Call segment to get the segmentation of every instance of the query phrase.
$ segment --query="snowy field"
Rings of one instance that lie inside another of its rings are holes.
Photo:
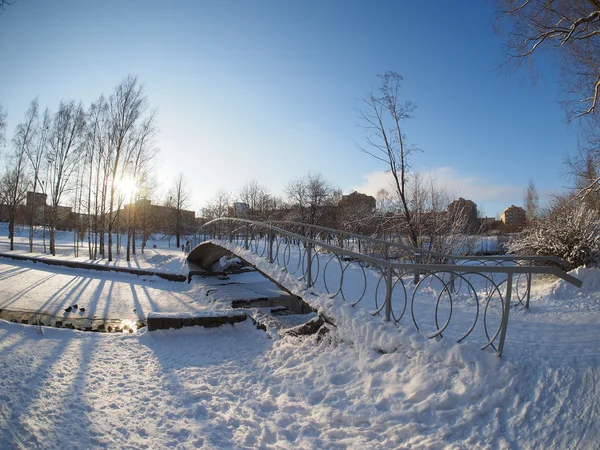
[[[322,341],[314,337],[274,339],[248,322],[216,329],[191,328],[178,330],[126,333],[93,333],[0,322],[0,448],[507,448],[597,449],[600,444],[600,410],[597,387],[600,382],[600,270],[578,269],[572,273],[585,282],[581,290],[550,278],[534,278],[531,310],[512,309],[504,355],[501,359],[471,343],[455,344],[451,339],[427,340],[406,322],[400,329],[361,310],[321,296],[311,300],[338,323]],[[142,317],[149,312],[191,312],[223,307],[233,294],[224,280],[195,278],[190,285],[146,277],[52,267],[1,258],[0,263],[0,308],[42,309],[64,315],[63,308],[74,303],[87,306],[84,314]],[[137,265],[159,269],[166,264],[173,273],[183,266],[183,254],[159,246],[153,256],[138,259]],[[235,279],[250,296],[272,288],[254,272]],[[63,258],[73,258],[67,251],[69,236],[65,234],[61,244]],[[0,240],[0,251],[6,251],[4,235]]]
[[[49,239],[46,234],[46,254],[44,250],[43,230],[39,229],[35,231],[33,252],[29,254],[29,229],[25,227],[19,227],[15,236],[14,245],[15,249],[12,253],[37,257],[42,259],[49,258],[83,262],[109,266],[127,267],[137,269],[154,269],[165,272],[186,274],[185,255],[180,248],[175,248],[175,239],[161,239],[158,235],[154,240],[149,240],[143,254],[141,250],[141,241],[137,241],[136,255],[131,255],[130,261],[126,261],[126,248],[122,245],[118,253],[116,249],[116,237],[114,237],[115,242],[113,250],[113,261],[109,262],[105,259],[90,260],[87,240],[79,244],[79,256],[74,257],[74,250],[73,233],[64,231],[56,231],[56,256],[51,256],[49,252]],[[8,237],[8,228],[6,223],[0,223],[0,252],[9,252],[10,244]],[[122,236],[122,243],[126,244],[126,236]]]

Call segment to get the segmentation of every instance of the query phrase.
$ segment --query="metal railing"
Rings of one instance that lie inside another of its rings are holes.
[[[393,249],[400,250],[408,259],[416,262],[418,254],[421,258],[421,262],[424,262],[423,256],[428,256],[428,261],[447,262],[453,262],[460,261],[467,262],[471,261],[481,263],[485,265],[493,264],[497,265],[507,262],[517,263],[552,262],[564,268],[568,266],[568,262],[560,258],[551,256],[535,256],[501,255],[488,256],[476,255],[457,255],[438,252],[405,244],[394,240],[388,240],[341,230],[303,223],[288,221],[270,221],[267,223],[303,236],[329,243],[338,242],[340,247],[388,260],[398,259],[398,253],[394,253]],[[373,249],[380,251],[372,254]]]
[[[501,257],[502,265],[493,259],[487,260],[488,264],[473,265],[482,258],[457,257],[440,254],[431,256],[446,259],[445,263],[426,264],[416,261],[419,248],[408,261],[399,262],[353,251],[325,240],[308,237],[270,224],[235,218],[220,218],[203,225],[203,238],[217,241],[234,252],[240,247],[247,251],[242,258],[254,255],[255,263],[264,260],[279,267],[302,283],[309,292],[339,298],[353,306],[366,306],[372,315],[381,315],[387,320],[399,324],[409,311],[414,326],[430,338],[453,335],[459,343],[470,336],[483,336],[484,342],[481,349],[493,348],[501,356],[505,343],[511,304],[529,307],[532,274],[551,274],[579,287],[582,282],[556,267],[520,264],[543,261],[537,257]],[[322,231],[332,231],[321,227],[313,227]],[[402,245],[409,251],[416,248]],[[465,328],[457,332],[456,328],[461,326]],[[459,259],[464,264],[455,264]],[[455,316],[461,317],[453,322]]]

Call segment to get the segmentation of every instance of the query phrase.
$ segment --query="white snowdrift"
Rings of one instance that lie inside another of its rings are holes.
[[[452,339],[428,340],[410,326],[397,327],[360,309],[323,296],[312,296],[309,301],[334,318],[337,326],[321,340],[316,337],[272,339],[249,321],[215,329],[197,328],[123,334],[88,333],[50,328],[42,329],[0,321],[0,448],[420,448],[570,448],[595,449],[600,441],[600,411],[597,388],[600,371],[600,271],[579,269],[576,276],[584,280],[583,294],[544,278],[535,278],[530,310],[512,308],[505,352],[501,359],[473,344],[455,344]],[[75,274],[40,272],[25,266],[6,266],[0,269],[0,286],[15,302],[22,301],[31,286],[36,295],[26,301],[63,305],[61,295],[68,293],[68,303],[85,303],[103,288],[60,290]],[[228,288],[223,281],[198,279],[181,291],[170,292],[178,284],[155,280],[148,302],[149,311],[190,313],[224,307],[228,297],[219,290]],[[150,292],[147,281],[101,275],[95,283],[114,284],[105,305],[130,305],[132,292]],[[262,266],[275,280],[297,284],[297,293],[306,295],[300,283],[279,270]],[[252,285],[255,274],[242,275]],[[26,286],[20,277],[31,277]]]

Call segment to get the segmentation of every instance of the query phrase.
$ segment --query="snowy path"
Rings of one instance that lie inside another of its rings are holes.
[[[232,299],[251,299],[277,296],[283,294],[276,286],[255,272],[232,275],[226,280],[215,278],[195,278],[193,283],[172,282],[153,277],[138,276],[111,272],[98,272],[91,270],[66,268],[0,258],[0,309],[15,311],[35,311],[59,317],[70,318],[137,319],[145,321],[148,312],[193,312],[213,307],[230,307]],[[85,308],[84,314],[79,310],[66,313],[65,308],[74,304]],[[214,303],[208,304],[209,295]]]
[[[177,311],[188,312],[197,310],[198,306],[190,292],[190,288],[186,283],[170,282],[149,277],[138,277],[134,275],[98,272],[78,269],[58,268],[34,263],[0,259],[0,309],[35,311],[43,312],[57,316],[92,317],[144,320],[149,311]],[[85,312],[64,313],[65,308],[76,303],[86,308]]]
[[[548,367],[535,360],[512,363],[468,346],[454,346],[428,341],[415,333],[396,333],[399,350],[385,355],[366,346],[338,341],[318,343],[314,338],[271,340],[248,322],[215,330],[191,329],[130,335],[90,333],[48,328],[40,336],[33,327],[0,322],[0,448],[291,448],[585,448],[596,448],[600,435],[596,388],[599,373],[598,360],[587,358],[588,366]]]
[[[78,258],[74,256],[73,236],[71,232],[57,231],[56,257],[44,252],[48,252],[48,246],[44,247],[39,231],[34,241],[33,252],[29,252],[28,229],[22,229],[15,238],[14,248],[11,252],[5,223],[0,223],[0,252],[33,257],[43,259],[55,259],[107,266],[116,266],[137,269],[158,269],[163,272],[169,272],[187,275],[187,267],[184,254],[180,249],[172,247],[166,241],[149,241],[144,253],[141,252],[141,241],[137,243],[137,253],[131,255],[131,260],[126,262],[125,249],[121,248],[120,255],[115,251],[113,256],[114,260],[110,262],[106,259],[89,260],[87,241],[80,245]]]
[[[600,377],[600,270],[579,269],[573,274],[585,282],[581,290],[553,280],[535,278],[531,309],[512,308],[504,357],[480,350],[477,338],[457,346],[452,339],[428,340],[418,333],[409,320],[397,327],[369,314],[369,308],[355,308],[324,296],[313,299],[338,325],[323,342],[314,337],[271,339],[248,321],[233,327],[206,330],[200,328],[127,334],[88,333],[47,327],[38,335],[38,328],[0,321],[0,448],[358,448],[398,448],[599,449],[600,437],[600,406],[598,401]],[[140,311],[189,311],[222,306],[241,289],[225,280],[207,279],[187,284],[121,274],[97,273],[13,262],[0,264],[0,307],[44,308],[58,312],[74,302],[104,314],[128,313],[137,303]],[[266,286],[255,273],[238,276],[246,292],[255,293]],[[457,318],[468,305],[456,303]],[[461,330],[464,324],[457,319],[455,328]],[[286,276],[278,270],[273,278]]]

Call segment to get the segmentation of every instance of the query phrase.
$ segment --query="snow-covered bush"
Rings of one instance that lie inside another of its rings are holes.
[[[525,255],[554,256],[562,258],[572,264],[572,268],[597,262],[600,254],[600,221],[596,212],[589,209],[587,205],[574,198],[558,198],[542,217],[528,225],[519,236],[509,246],[509,252]]]

